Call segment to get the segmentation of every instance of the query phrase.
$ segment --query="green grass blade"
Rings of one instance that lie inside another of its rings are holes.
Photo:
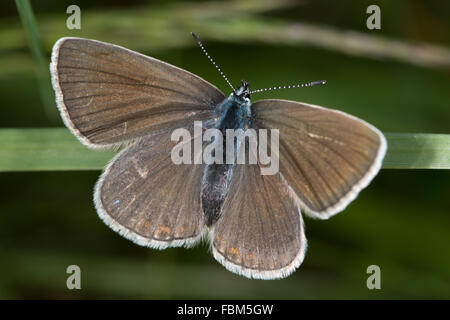
[[[40,128],[36,129],[0,129],[0,171],[37,171],[60,170],[101,170],[109,160],[114,156],[115,152],[110,150],[106,151],[91,150],[84,146],[65,128]],[[450,169],[450,135],[442,134],[421,134],[391,133],[386,135],[388,142],[388,151],[382,168],[391,169]]]
[[[98,152],[91,150],[84,146],[65,128],[47,128],[43,129],[4,129],[0,130],[0,171],[36,171],[59,170],[94,170],[102,168],[113,156],[114,152]]]
[[[388,151],[384,161],[383,168],[398,169],[450,169],[450,134],[421,134],[391,133],[386,135],[388,142]]]
[[[49,63],[46,58],[44,53],[33,12],[29,0],[15,0],[16,4],[27,38],[28,42],[37,70],[37,77],[41,100],[48,118],[52,123],[57,123],[59,118],[54,107],[54,94],[51,85],[49,70]]]

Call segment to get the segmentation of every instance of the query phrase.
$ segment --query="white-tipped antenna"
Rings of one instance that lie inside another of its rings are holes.
[[[234,93],[235,91],[235,90],[233,86],[232,86],[230,82],[220,68],[210,56],[207,52],[202,43],[200,39],[195,33],[191,32],[191,34],[204,53],[211,62],[214,65],[221,75],[232,89]]]
[[[251,91],[250,94],[257,93],[261,92],[268,91],[283,89],[287,89],[304,87],[308,87],[318,85],[325,84],[326,82],[325,80],[321,80],[319,81],[315,81],[307,83],[292,85],[279,86],[268,88],[260,89]]]

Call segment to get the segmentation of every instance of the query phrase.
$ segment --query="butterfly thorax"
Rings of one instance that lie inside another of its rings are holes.
[[[229,183],[231,179],[234,165],[226,163],[226,154],[224,151],[222,164],[215,163],[206,165],[204,171],[202,182],[201,195],[203,213],[204,213],[207,226],[210,227],[218,220],[223,202],[228,191]],[[249,127],[251,119],[251,113],[248,84],[244,80],[240,87],[230,94],[230,96],[216,106],[216,112],[221,116],[214,127],[222,132],[223,140],[223,150],[226,150],[227,136],[226,129],[241,129],[245,130]],[[235,139],[234,144],[234,159],[236,159],[237,151],[237,142]]]

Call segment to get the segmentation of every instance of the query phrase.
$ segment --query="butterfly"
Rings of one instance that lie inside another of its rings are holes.
[[[342,112],[300,102],[273,99],[251,102],[250,94],[264,90],[250,91],[249,84],[244,80],[236,90],[206,51],[198,37],[193,34],[200,47],[232,88],[232,93],[227,97],[216,87],[194,74],[164,62],[113,44],[81,38],[60,38],[53,47],[50,70],[58,108],[65,124],[84,145],[94,149],[125,146],[106,167],[95,186],[94,201],[98,215],[110,228],[139,245],[159,249],[171,247],[192,247],[204,237],[209,239],[214,257],[228,270],[246,277],[261,279],[278,279],[290,275],[304,260],[307,245],[301,211],[313,218],[326,219],[343,210],[374,177],[380,169],[387,145],[383,134],[375,127],[357,118]],[[175,128],[184,128],[192,133],[194,121],[202,121],[204,129],[215,128],[223,131],[234,128],[279,130],[279,171],[275,174],[261,175],[262,163],[244,164],[173,164],[171,152],[177,142],[171,140],[171,134]],[[316,85],[322,81],[292,87]]]

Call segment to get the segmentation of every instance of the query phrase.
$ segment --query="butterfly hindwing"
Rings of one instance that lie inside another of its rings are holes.
[[[170,138],[170,134],[163,134],[144,137],[118,154],[107,167],[97,183],[95,190],[95,202],[98,214],[107,225],[125,237],[140,245],[161,249],[169,247],[194,245],[200,238],[205,229],[204,216],[202,212],[200,200],[200,190],[204,164],[174,164],[171,158],[171,151],[175,144]]]
[[[286,277],[291,273],[302,263],[306,250],[306,241],[302,219],[296,199],[291,197],[288,187],[279,174],[269,175],[262,175],[260,162],[256,164],[235,164],[227,195],[223,204],[220,216],[214,227],[211,238],[214,257],[230,271],[250,278],[267,279],[274,279]]]

